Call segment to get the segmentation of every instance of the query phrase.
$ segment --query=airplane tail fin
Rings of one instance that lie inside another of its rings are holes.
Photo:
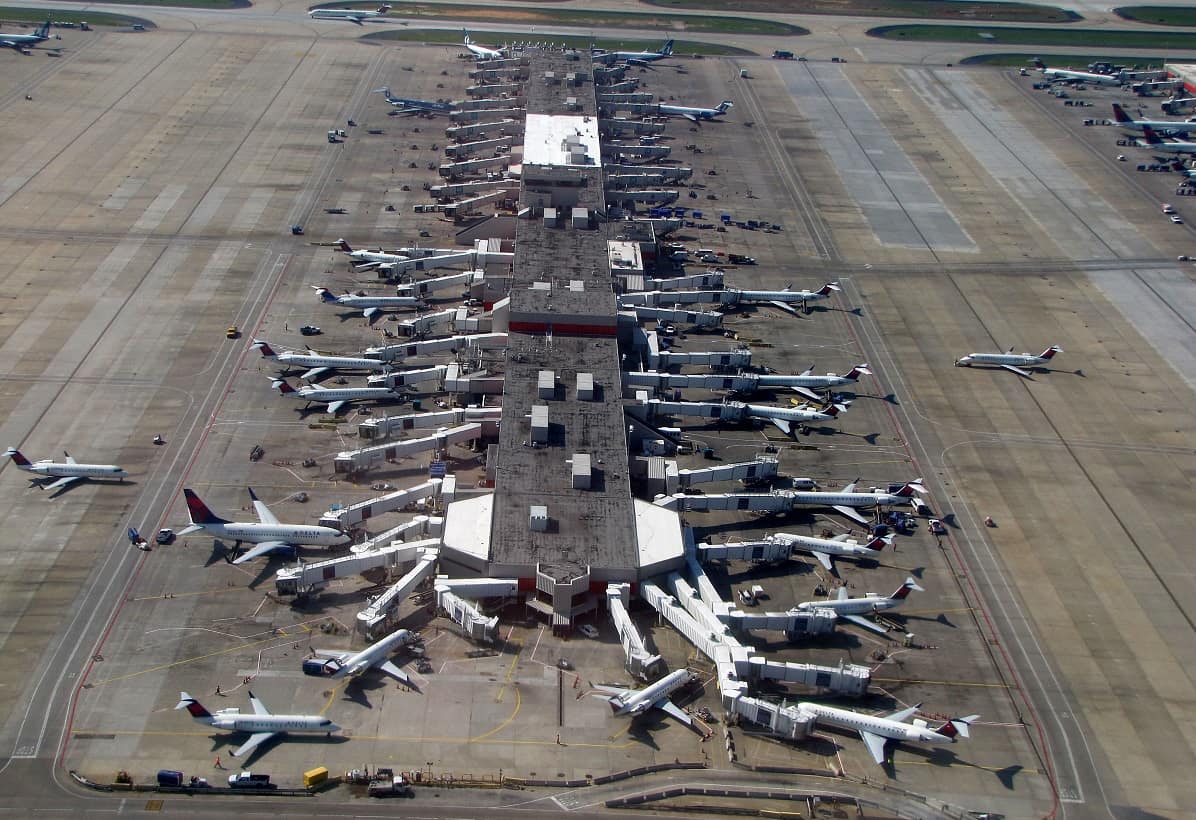
[[[923,479],[919,477],[903,485],[894,495],[906,498],[912,497],[914,493],[925,493],[926,490],[923,484]]]
[[[336,301],[336,297],[331,291],[324,287],[311,286],[316,290],[318,298],[320,298],[322,302],[331,303]]]
[[[259,349],[263,357],[269,359],[278,357],[277,355],[266,341],[255,339],[251,347]]]
[[[724,113],[728,110],[733,107],[734,103],[728,100],[724,100],[716,108],[720,113]]]
[[[284,396],[297,394],[297,392],[285,379],[276,379],[272,381],[272,385]]]
[[[919,585],[911,575],[890,597],[891,600],[902,600],[906,599],[911,591],[916,590],[921,592],[925,590]]]
[[[463,28],[462,30],[463,34],[463,41],[465,45],[469,45],[472,43],[470,35],[467,29]]]
[[[881,537],[875,537],[868,542],[865,547],[878,552],[884,549],[884,547],[892,544],[892,536],[883,536]]]
[[[839,403],[833,404],[824,411],[825,414],[834,417],[847,410],[849,406],[849,404],[845,402],[843,403]]]
[[[39,26],[35,31],[35,36],[45,39],[49,39],[50,28],[51,26],[51,21],[47,20]]]
[[[343,238],[339,238],[336,244],[339,249],[344,252],[349,253],[353,251],[352,247]]]
[[[1162,140],[1154,130],[1149,126],[1143,126],[1143,138],[1148,144],[1155,145],[1161,144]]]
[[[1121,106],[1115,102],[1112,106],[1115,121],[1120,124],[1131,124],[1134,122],[1133,118],[1129,117]]]
[[[850,371],[843,376],[843,378],[855,380],[858,380],[860,375],[873,375],[867,363],[863,363],[853,367]]]
[[[215,515],[199,497],[190,488],[184,488],[184,495],[187,505],[190,519],[193,525],[214,524],[221,524],[228,523],[228,521]]]
[[[11,457],[12,459],[18,466],[23,468],[31,466],[31,463],[18,449],[10,447],[6,450],[5,455]]]
[[[382,3],[377,10],[380,14],[384,14],[390,11],[392,7],[390,4]]]
[[[1061,348],[1057,345],[1053,345],[1042,352],[1040,357],[1049,360],[1057,353],[1063,352]]]
[[[841,289],[837,282],[832,282],[826,284],[816,292],[820,295],[828,296],[833,292],[842,290]]]
[[[954,718],[947,721],[941,726],[935,730],[937,733],[954,741],[958,736],[966,739],[970,737],[970,725],[980,718],[979,714],[974,714],[960,718]]]
[[[674,39],[668,39],[660,51],[660,53],[667,56],[672,55],[674,48]]]
[[[175,709],[186,709],[192,717],[198,720],[210,719],[212,715],[206,708],[187,692],[180,692],[180,700]]]

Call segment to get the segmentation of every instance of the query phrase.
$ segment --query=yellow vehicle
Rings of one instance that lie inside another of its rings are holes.
[[[239,328],[235,325],[229,325],[226,331],[226,338],[231,339],[235,339],[239,337],[240,333]]]

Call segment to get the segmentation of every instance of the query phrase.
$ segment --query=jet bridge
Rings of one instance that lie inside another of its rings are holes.
[[[430,197],[443,201],[459,196],[473,196],[480,193],[500,188],[507,188],[518,187],[518,180],[507,177],[496,179],[471,181],[432,186],[429,190]]]
[[[623,383],[628,386],[649,387],[655,389],[703,389],[719,391],[733,391],[743,394],[755,393],[764,390],[782,389],[798,386],[805,377],[799,375],[742,373],[733,375],[715,374],[682,374],[654,371],[632,371],[624,374]]]
[[[434,478],[412,487],[399,490],[359,503],[326,512],[320,518],[320,525],[346,531],[378,515],[401,510],[411,504],[431,499],[434,503],[441,493],[442,479]]]
[[[456,426],[471,422],[496,424],[501,418],[502,407],[483,407],[471,406],[463,408],[453,408],[440,411],[390,416],[379,419],[372,418],[359,425],[358,436],[363,439],[372,440],[386,438],[406,431],[418,429],[437,429],[448,426]]]
[[[385,592],[376,598],[356,615],[356,626],[368,640],[374,640],[375,629],[387,622],[404,599],[425,580],[434,574],[440,552],[435,546],[421,549],[415,566]]]
[[[673,322],[701,327],[716,327],[721,326],[724,314],[716,312],[702,312],[643,306],[630,306],[639,321],[651,320],[660,323]]]
[[[650,680],[655,678],[660,670],[662,660],[660,656],[648,652],[639,633],[627,611],[630,595],[630,585],[626,583],[612,583],[607,586],[606,595],[609,612],[621,642],[626,658],[625,667],[629,673],[643,680]]]
[[[496,117],[507,119],[515,119],[525,114],[524,108],[506,107],[501,108],[464,109],[452,112],[449,116],[451,122],[459,124],[465,124],[478,122],[484,119],[492,120]]]
[[[369,469],[385,462],[393,462],[404,457],[409,457],[422,453],[445,452],[451,444],[480,439],[482,425],[475,423],[469,423],[457,427],[438,431],[434,434],[426,437],[395,442],[339,453],[334,462],[334,471],[338,473],[350,473]]]
[[[516,95],[522,90],[522,83],[491,83],[477,84],[466,88],[466,93],[469,97],[490,98],[496,95],[500,96],[504,94]],[[463,107],[464,100],[456,105]]]
[[[277,572],[275,581],[277,594],[286,596],[295,595],[308,595],[325,587],[334,580],[360,574],[371,569],[382,568],[389,570],[416,559],[424,548],[439,548],[440,538],[435,538],[405,544],[393,543],[387,546],[361,553],[355,553],[331,559],[281,569]]]
[[[450,217],[463,217],[474,213],[482,207],[488,204],[499,203],[514,197],[514,190],[499,189],[444,206],[443,211]]]
[[[679,485],[684,488],[703,483],[738,480],[747,483],[763,481],[779,475],[779,462],[776,458],[758,457],[754,461],[725,464],[699,469],[683,469],[679,471]]]
[[[525,98],[521,96],[489,96],[466,100],[454,104],[458,110],[492,110],[507,108],[512,108],[522,112],[525,106]]]
[[[371,387],[386,387],[393,390],[434,381],[438,385],[443,381],[448,365],[439,365],[429,368],[401,371],[393,371],[368,377],[367,384]]]
[[[689,167],[671,166],[653,166],[608,164],[603,169],[609,174],[631,173],[636,174],[655,174],[671,181],[681,181],[692,177],[693,169]]]
[[[395,330],[396,334],[406,337],[415,337],[425,335],[437,327],[444,325],[451,325],[456,319],[458,310],[450,308],[446,310],[417,317],[399,322]]]
[[[600,106],[613,106],[623,103],[651,103],[654,95],[646,92],[635,92],[627,93],[600,91],[597,96],[597,101]]]
[[[457,335],[449,337],[395,345],[368,348],[364,353],[364,357],[390,362],[400,362],[410,358],[417,358],[434,355],[453,354],[463,350],[489,350],[506,348],[508,344],[508,337],[506,333],[489,333],[487,334]]]
[[[719,402],[674,402],[651,399],[637,407],[647,409],[647,421],[662,415],[710,418],[735,423],[753,419],[779,419],[800,427],[807,422],[792,417],[796,411],[785,408],[729,401]],[[691,387],[707,386],[706,385],[681,382],[662,382],[662,388]],[[706,389],[738,389],[734,387],[721,388],[710,386]],[[630,405],[629,410],[639,409],[634,405]],[[718,379],[723,377],[712,377]]]
[[[651,288],[658,291],[671,291],[680,290],[691,287],[714,288],[722,288],[725,274],[721,271],[709,271],[704,273],[664,279],[644,278],[642,282],[645,288]]]
[[[492,155],[497,151],[509,151],[513,143],[513,138],[509,136],[501,137],[451,145],[446,146],[445,150],[446,156],[455,160],[481,156]]]
[[[767,493],[744,493],[691,495],[679,494],[658,498],[653,503],[664,508],[677,512],[706,512],[720,510],[748,511],[769,513],[786,512],[795,508],[792,499],[788,494],[778,491]]]
[[[638,119],[611,117],[599,117],[599,131],[603,139],[611,139],[620,137],[628,130],[638,136],[653,136],[661,134],[665,128],[665,123],[642,119]]]
[[[445,129],[445,136],[457,142],[480,139],[488,134],[492,136],[501,135],[522,136],[524,132],[524,120],[503,119],[497,121],[481,122],[452,126]]]
[[[735,700],[732,711],[750,723],[766,728],[771,735],[789,740],[798,740],[806,737],[814,730],[816,723],[814,716],[804,712],[796,707],[748,696],[741,696]]]
[[[638,157],[646,159],[658,159],[668,157],[672,148],[668,145],[644,145],[636,143],[612,142],[602,142],[601,147],[601,152],[604,157],[613,157],[617,159],[625,157]]]
[[[650,363],[653,368],[663,367],[695,365],[712,367],[740,369],[750,367],[752,362],[752,351],[747,348],[740,348],[732,351],[688,352],[681,352],[668,350],[660,352],[651,357],[657,361]]]
[[[479,270],[472,270],[461,273],[405,283],[397,284],[397,291],[399,295],[422,296],[453,287],[468,287],[476,282],[482,281],[484,277],[484,272]]]
[[[676,201],[679,196],[678,190],[664,189],[618,189],[606,188],[605,192],[608,202],[633,202],[659,204],[668,204]]]
[[[478,600],[488,598],[510,598],[518,595],[518,579],[487,579],[483,578],[452,580],[439,576],[435,585],[437,606],[446,612],[449,618],[461,626],[466,636],[475,641],[492,643],[497,636],[498,616],[484,616],[471,599]]]
[[[505,168],[511,164],[512,158],[509,153],[496,156],[467,160],[441,165],[438,172],[441,177],[452,180],[469,176],[479,175],[488,169]]]

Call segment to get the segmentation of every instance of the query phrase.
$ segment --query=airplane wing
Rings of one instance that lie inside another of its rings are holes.
[[[686,119],[690,121],[695,123],[699,123],[699,118],[695,115],[691,113],[685,113],[681,115]]]
[[[83,477],[77,476],[71,476],[67,477],[63,477],[47,485],[40,486],[42,490],[52,490],[57,488],[64,487],[72,483],[81,479]]]
[[[366,319],[372,321],[374,316],[379,312],[379,308],[375,307],[364,308],[363,314]]]
[[[859,615],[844,614],[839,617],[856,625],[882,635],[888,634],[888,629]]]
[[[591,685],[591,689],[604,693],[607,695],[620,696],[625,695],[633,691],[613,686],[605,685],[598,684],[600,685]]]
[[[772,418],[771,420],[785,435],[791,435],[791,425],[787,420],[775,418]]]
[[[1028,371],[1010,364],[1004,364],[999,366],[1026,378],[1032,378],[1032,374]]]
[[[256,697],[252,692],[249,692],[250,703],[256,715],[263,716],[268,716],[271,714],[268,709],[261,700]]]
[[[277,732],[263,732],[254,734],[241,746],[232,752],[232,756],[238,757],[248,753],[256,749],[259,745],[277,734]]]
[[[791,389],[803,396],[816,401],[820,401],[821,397],[815,392],[808,387],[794,386]]]
[[[280,523],[278,519],[267,506],[264,502],[260,501],[250,490],[255,511],[261,523],[271,525],[277,525]]]
[[[331,368],[324,366],[320,366],[318,367],[313,367],[300,376],[301,380],[309,381],[313,380],[327,373]]]
[[[690,727],[693,727],[693,720],[691,716],[686,713],[672,702],[666,696],[653,703],[653,706],[660,709],[670,716]]]
[[[834,572],[831,558],[827,553],[815,551],[810,552],[824,567],[827,571]]]
[[[778,308],[793,315],[797,315],[797,311],[788,303],[778,300],[770,300],[767,304]]]
[[[842,505],[832,505],[831,508],[859,523],[866,525],[870,523],[869,520],[859,513],[855,508]]]
[[[861,730],[860,735],[874,760],[878,764],[883,765],[885,756],[884,751],[887,738],[873,733]]]
[[[378,669],[394,678],[404,685],[411,686],[409,675],[389,660],[387,660],[382,663],[377,665]]]
[[[344,400],[340,400],[329,403],[327,406],[328,413],[335,415],[347,402]]]
[[[236,565],[244,563],[281,548],[288,548],[292,545],[279,541],[270,541],[257,544],[235,559],[232,563]]]

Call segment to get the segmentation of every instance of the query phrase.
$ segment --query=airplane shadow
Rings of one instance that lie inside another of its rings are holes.
[[[363,677],[358,677],[350,680],[343,690],[342,698],[367,709],[372,709],[373,705],[369,696],[371,692],[375,692],[386,688],[386,681],[376,677],[367,680]]]
[[[261,743],[244,758],[233,757],[232,752],[248,739],[251,734],[243,731],[213,736],[212,753],[219,753],[223,750],[232,747],[227,753],[241,769],[247,771],[251,769],[253,763],[263,757],[278,744],[284,741],[289,744],[342,744],[350,742],[350,738],[340,735],[297,735],[280,733]]]

